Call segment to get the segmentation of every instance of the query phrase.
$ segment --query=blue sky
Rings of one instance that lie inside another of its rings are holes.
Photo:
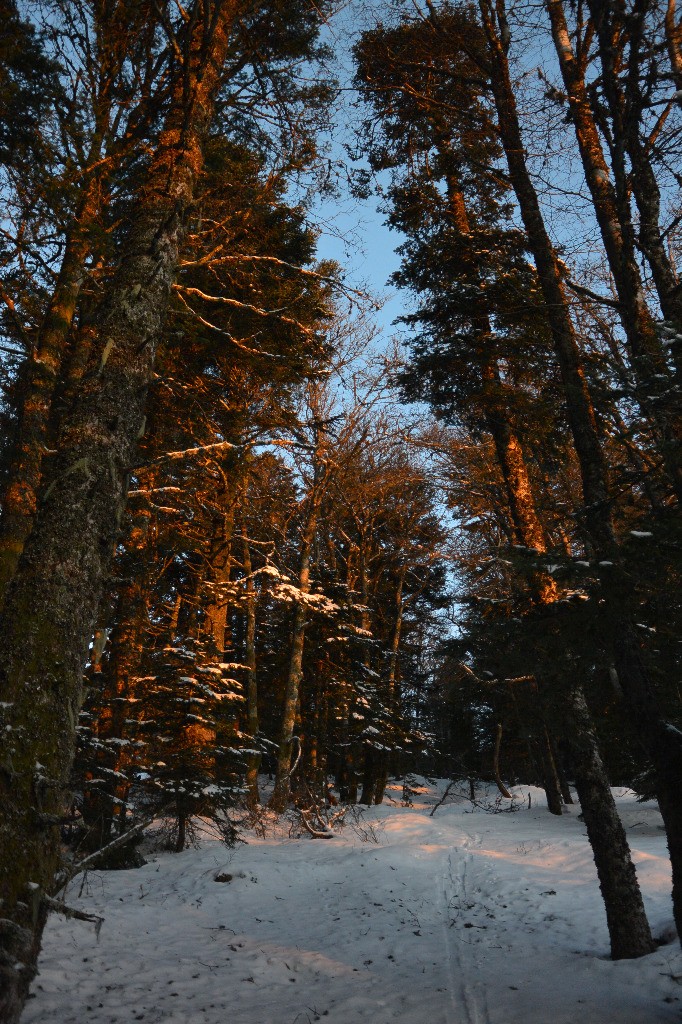
[[[376,321],[389,335],[396,331],[390,324],[405,311],[406,296],[387,286],[388,279],[400,263],[394,249],[401,243],[401,234],[390,230],[383,223],[385,215],[377,210],[378,199],[359,200],[352,196],[344,173],[339,173],[337,180],[339,194],[336,198],[323,200],[311,209],[311,218],[321,232],[318,242],[319,258],[336,260],[344,269],[347,283],[353,287],[366,288],[373,294],[385,298],[384,306],[376,315]],[[339,12],[323,30],[322,38],[332,48],[334,55],[333,71],[341,87],[340,100],[334,117],[335,125],[328,139],[331,159],[351,166],[343,145],[354,147],[356,120],[362,114],[353,106],[357,96],[352,87],[353,67],[351,48],[360,31],[376,21],[370,10],[352,2]]]
[[[385,299],[384,305],[376,314],[376,321],[389,335],[397,330],[390,325],[405,309],[405,296],[387,284],[389,276],[398,268],[399,260],[394,248],[400,244],[400,235],[383,225],[383,215],[377,211],[374,200],[362,201],[344,196],[339,204],[334,201],[324,202],[312,216],[322,212],[321,232],[318,242],[318,254],[321,259],[334,259],[344,268],[347,284],[360,289],[367,288],[372,294]]]

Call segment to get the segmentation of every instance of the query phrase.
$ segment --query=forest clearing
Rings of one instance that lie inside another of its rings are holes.
[[[81,910],[104,918],[97,941],[92,924],[53,918],[48,926],[38,979],[24,1017],[26,1024],[125,1024],[137,1020],[183,1024],[290,1024],[320,1020],[335,1024],[426,1024],[674,1024],[682,1012],[682,953],[674,939],[668,863],[660,817],[651,803],[637,804],[631,791],[616,790],[618,808],[625,821],[654,933],[665,943],[642,960],[612,962],[594,865],[577,808],[560,819],[547,814],[543,792],[523,786],[514,791],[518,810],[509,812],[510,801],[497,800],[493,791],[478,788],[479,807],[473,807],[461,786],[430,816],[446,784],[412,780],[411,806],[402,806],[402,784],[389,783],[387,803],[364,812],[355,829],[351,820],[328,841],[314,840],[291,820],[269,823],[264,837],[245,831],[246,844],[227,852],[216,839],[205,839],[182,854],[151,854],[147,866],[133,871],[95,872],[73,881],[68,899]]]

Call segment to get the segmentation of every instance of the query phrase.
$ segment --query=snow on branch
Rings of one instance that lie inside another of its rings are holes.
[[[221,441],[199,446],[180,450],[165,452],[154,458],[150,464],[166,461],[174,461],[211,452],[217,452],[232,449],[245,449],[248,445],[236,444],[226,441]]]
[[[313,334],[314,330],[294,318],[286,316],[282,309],[269,310],[226,296],[216,296],[208,294],[197,288],[175,284],[172,288],[182,299],[184,295],[191,295],[208,302],[248,311],[265,318],[274,317],[285,323],[292,325],[307,335]],[[195,312],[192,308],[188,306],[191,311]]]
[[[215,331],[227,339],[238,348],[250,355],[254,355],[260,357],[279,360],[283,358],[280,354],[267,352],[260,348],[252,348],[239,341],[231,334],[227,331],[201,316],[185,299],[179,290],[180,286],[174,286],[178,292],[178,297],[189,314],[204,326]],[[224,299],[225,302],[236,302],[236,300],[232,300]],[[223,301],[216,298],[214,301]]]
[[[299,275],[324,283],[329,284],[346,294],[365,300],[369,297],[366,292],[348,286],[340,278],[301,267],[277,257],[268,255],[254,255],[242,253],[235,253],[216,257],[210,254],[197,260],[182,260],[182,267],[195,267],[209,264],[213,266],[231,262],[266,263],[290,270]]]
[[[274,438],[265,440],[258,440],[254,439],[240,444],[226,441],[214,442],[204,445],[162,453],[147,462],[130,468],[134,470],[140,469],[166,461],[174,461],[208,453],[224,451],[229,449],[245,451],[258,447],[266,447],[300,448],[306,449],[311,446],[292,439],[282,438]],[[136,490],[128,493],[136,496],[150,492]],[[164,490],[182,492],[181,488],[169,488]]]

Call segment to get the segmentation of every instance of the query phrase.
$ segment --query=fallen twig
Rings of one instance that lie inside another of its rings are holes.
[[[443,805],[449,794],[452,788],[458,780],[451,780],[448,784],[442,796],[432,809],[429,816],[434,816],[436,810],[442,805]]]
[[[98,938],[104,918],[99,916],[86,913],[69,906],[62,901],[53,898],[44,893],[41,896],[41,902],[51,910],[61,914],[69,919],[74,919],[84,921],[95,924],[95,929],[96,935]]]
[[[63,882],[61,882],[57,891],[61,891],[76,875],[85,870],[103,856],[113,852],[117,849],[124,847],[134,836],[142,832],[158,818],[164,816],[169,807],[165,807],[150,817],[145,819],[108,844],[74,864],[70,867]]]

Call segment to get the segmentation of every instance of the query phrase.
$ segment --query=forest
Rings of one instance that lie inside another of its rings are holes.
[[[93,917],[73,907],[64,886],[88,868],[130,870],[143,863],[141,836],[156,821],[164,848],[178,855],[198,845],[207,821],[230,850],[248,831],[291,820],[309,844],[397,799],[412,807],[417,777],[461,788],[476,808],[481,785],[512,807],[517,786],[536,787],[545,817],[579,815],[591,850],[612,961],[648,958],[663,942],[650,923],[614,786],[657,806],[672,873],[672,923],[682,936],[682,712],[680,688],[682,437],[682,19],[674,0],[396,0],[387,4],[292,0],[0,0],[0,1021],[17,1024],[29,998],[48,916]],[[388,326],[377,290],[358,272],[357,235],[341,237],[349,260],[329,256],[335,211],[349,205],[384,231],[399,263],[387,284],[401,298],[400,316]]]

